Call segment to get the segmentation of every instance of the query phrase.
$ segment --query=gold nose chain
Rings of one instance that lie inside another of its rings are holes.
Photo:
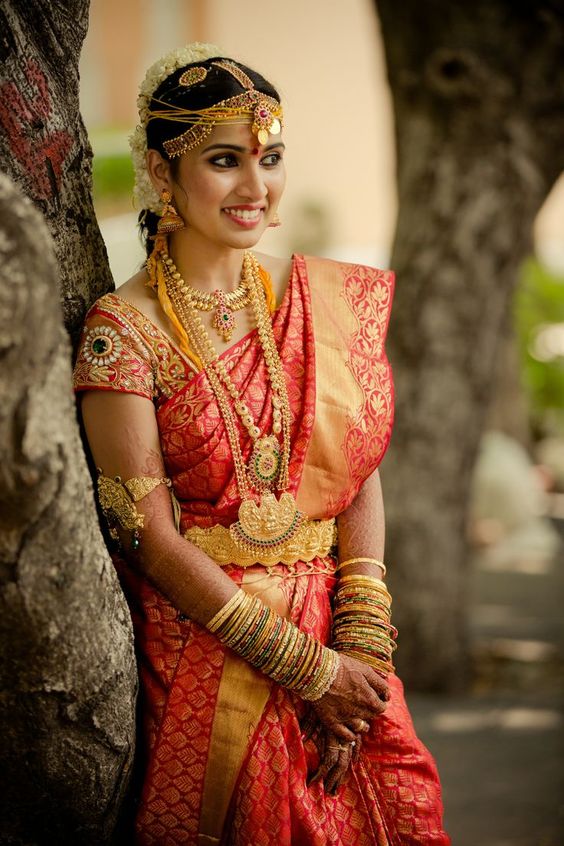
[[[260,266],[252,252],[246,251],[243,258],[242,283],[248,291],[272,391],[272,435],[262,435],[227,370],[225,363],[218,356],[204,326],[193,299],[193,288],[185,283],[170,257],[164,250],[157,259],[161,265],[168,295],[178,318],[184,328],[195,353],[201,360],[224,422],[233,457],[238,490],[242,501],[239,510],[239,520],[230,527],[230,533],[236,545],[244,552],[257,554],[265,551],[273,554],[298,532],[306,516],[298,510],[294,497],[288,493],[291,415],[283,369],[274,338],[270,317],[260,279]],[[237,414],[253,442],[253,448],[248,467],[244,462],[236,420]],[[261,494],[258,506],[252,494],[253,490]],[[281,494],[278,500],[272,491],[275,487]]]

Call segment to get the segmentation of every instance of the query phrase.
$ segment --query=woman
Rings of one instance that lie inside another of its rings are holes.
[[[392,383],[383,347],[392,294],[392,273],[298,256],[286,261],[250,252],[267,226],[275,224],[284,184],[282,109],[277,91],[256,72],[225,57],[214,46],[196,44],[167,56],[149,70],[139,98],[140,124],[133,138],[136,190],[149,257],[145,269],[94,305],[87,318],[74,375],[87,436],[98,471],[99,500],[124,554],[116,561],[133,615],[142,684],[145,769],[136,827],[139,844],[299,844],[445,844],[438,780],[430,755],[417,740],[391,662],[395,632],[390,622],[390,598],[383,581],[383,511],[377,468],[388,443],[392,421]]]

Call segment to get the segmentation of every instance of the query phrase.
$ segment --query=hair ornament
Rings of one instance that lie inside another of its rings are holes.
[[[231,97],[205,109],[191,110],[171,107],[168,103],[166,110],[149,112],[148,120],[158,118],[193,124],[193,126],[177,136],[164,142],[163,147],[172,159],[200,145],[211,132],[214,126],[219,123],[250,121],[252,134],[256,135],[260,144],[266,144],[270,134],[276,135],[281,132],[282,109],[280,103],[273,98],[256,90],[250,77],[235,63],[227,59],[212,61],[212,65],[232,75],[245,90],[242,94]]]
[[[178,81],[180,85],[187,87],[191,86],[199,82],[201,82],[206,78],[208,71],[205,67],[197,66],[198,67],[189,68],[180,76]]]
[[[254,84],[248,75],[237,65],[233,62],[228,60],[220,60],[212,62],[213,65],[222,69],[229,73],[240,83],[242,87],[249,90],[254,88]]]
[[[209,59],[221,55],[223,51],[214,44],[195,42],[184,47],[175,49],[154,63],[148,70],[139,90],[137,102],[139,113],[139,123],[129,139],[135,177],[134,192],[134,205],[140,209],[147,209],[158,212],[160,208],[159,194],[151,183],[146,167],[147,146],[146,127],[148,121],[149,105],[154,92],[165,79],[176,70],[184,66]]]
[[[159,197],[150,180],[146,167],[147,146],[146,129],[150,120],[157,119],[188,124],[187,128],[177,136],[163,142],[163,148],[171,158],[177,157],[201,144],[210,133],[216,124],[233,123],[250,123],[252,132],[262,146],[266,144],[270,135],[277,135],[281,132],[283,112],[278,100],[256,89],[251,78],[231,60],[218,58],[210,64],[234,77],[244,90],[239,94],[226,99],[204,109],[194,110],[185,109],[154,97],[154,93],[163,81],[177,70],[186,65],[195,65],[182,72],[177,84],[188,87],[206,79],[210,69],[196,64],[222,55],[221,50],[213,44],[196,43],[177,49],[154,64],[148,71],[138,96],[139,124],[130,139],[135,176],[134,199],[136,207],[159,211]]]
[[[164,148],[169,157],[174,158],[198,146],[209,135],[216,124],[251,122],[251,130],[257,137],[261,145],[268,141],[269,134],[278,135],[281,130],[282,106],[277,100],[253,88],[220,102],[206,109],[198,110],[188,110],[167,105],[167,110],[150,112],[149,119],[163,119],[192,125],[179,135],[162,143]]]

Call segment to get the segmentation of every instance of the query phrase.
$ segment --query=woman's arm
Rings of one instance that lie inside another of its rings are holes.
[[[378,471],[375,471],[363,484],[350,506],[337,518],[339,541],[339,563],[350,559],[367,558],[374,561],[355,561],[339,568],[338,577],[358,575],[369,576],[376,579],[383,579],[384,569],[374,562],[383,560],[385,532],[383,499]],[[335,734],[326,728],[321,734],[316,736],[320,755],[320,765],[312,780],[322,780],[327,791],[334,794],[343,782],[350,765],[359,754],[363,733],[369,727],[359,712],[352,708],[347,725],[356,733],[355,746],[342,746]],[[313,712],[325,724],[322,704],[314,704]],[[315,729],[315,722],[309,721],[306,727],[306,736]]]
[[[385,536],[385,524],[383,498],[378,469],[365,480],[356,497],[346,510],[337,517],[339,561],[344,562],[350,559],[362,557],[383,561]],[[339,568],[338,576],[360,574],[382,579],[385,571],[376,564],[367,562],[357,562]]]
[[[180,611],[202,625],[207,625],[238,592],[237,586],[212,559],[180,535],[175,528],[169,493],[165,486],[160,485],[138,502],[137,507],[144,519],[139,548],[131,551],[128,537],[123,534],[123,545],[130,562],[139,568]],[[94,461],[107,477],[119,475],[124,481],[139,476],[163,477],[166,473],[160,448],[158,427],[152,402],[145,398],[130,394],[92,391],[85,394],[82,401],[83,420]],[[385,689],[383,681],[371,668],[348,656],[343,656],[337,677],[330,689],[318,702],[323,706],[323,722],[344,740],[353,740],[355,735],[346,725],[352,715],[351,709],[365,720],[383,711],[385,704],[380,696]]]
[[[178,610],[204,626],[237,592],[237,587],[215,562],[195,546],[187,542],[176,530],[169,492],[165,486],[160,485],[135,505],[144,518],[139,550],[131,551],[130,538],[123,532],[122,541],[125,557],[136,564]],[[82,400],[82,415],[89,444],[95,464],[102,469],[105,476],[112,477],[118,475],[124,480],[144,476],[157,477],[166,475],[160,447],[157,423],[153,405],[150,400],[133,394],[93,391],[84,394]]]

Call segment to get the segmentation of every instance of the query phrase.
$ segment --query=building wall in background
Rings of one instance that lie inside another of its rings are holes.
[[[288,183],[280,212],[284,226],[265,235],[259,248],[282,255],[309,245],[316,253],[386,266],[389,257],[396,215],[392,110],[386,78],[381,38],[372,0],[287,0],[283,4],[267,0],[166,0],[160,3],[148,0],[92,0],[89,30],[81,61],[82,109],[95,149],[126,149],[126,136],[136,122],[136,91],[148,65],[172,48],[196,40],[210,41],[259,70],[281,90],[285,109],[285,134]],[[564,271],[564,179],[560,180],[539,216],[536,229],[538,253],[555,268]],[[121,229],[132,228],[129,221]]]
[[[311,243],[320,253],[383,264],[387,263],[396,214],[392,119],[380,38],[371,0],[307,0],[288,0],[283,4],[250,0],[169,0],[165,2],[92,0],[89,29],[82,61],[82,110],[95,147],[109,143],[124,146],[126,133],[136,122],[135,104],[138,85],[148,66],[166,51],[193,40],[207,40],[217,44],[226,52],[256,68],[280,88],[285,108],[285,136],[288,186],[280,211],[284,226],[265,235],[260,248],[282,254]],[[122,131],[115,134],[102,132],[109,126]]]

